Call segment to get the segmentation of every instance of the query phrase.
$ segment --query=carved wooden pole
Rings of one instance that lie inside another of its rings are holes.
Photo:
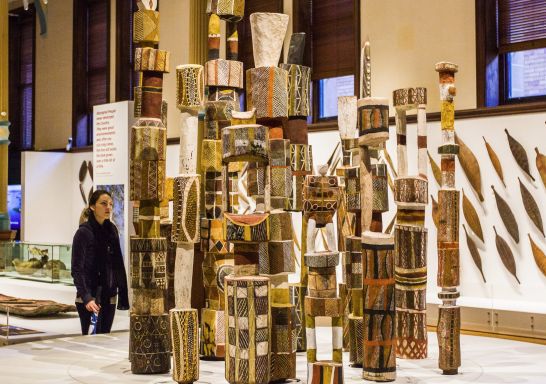
[[[363,378],[372,381],[393,381],[396,377],[395,327],[394,266],[394,241],[392,235],[382,233],[382,213],[388,211],[388,195],[386,165],[378,162],[378,152],[389,138],[389,115],[387,98],[371,98],[371,75],[370,44],[366,41],[361,52],[362,94],[366,96],[358,100],[359,141],[360,153],[361,212],[362,233],[361,238],[362,292],[359,301],[363,313],[362,322],[362,336],[363,350],[362,355]]]
[[[130,244],[131,254],[131,288],[133,288],[133,305],[130,321],[130,350],[131,372],[136,373],[164,373],[170,370],[171,360],[170,355],[169,318],[165,312],[164,293],[167,283],[166,264],[167,239],[160,236],[160,201],[165,199],[166,129],[162,120],[164,109],[162,99],[163,74],[170,71],[169,51],[157,49],[159,41],[159,14],[156,10],[157,1],[138,1],[139,10],[134,15],[134,39],[137,45],[135,53],[135,70],[142,73],[141,82],[135,90],[135,114],[138,118],[132,129],[130,163],[130,200],[139,202],[138,237],[131,238]]]
[[[436,64],[435,68],[439,75],[440,98],[442,102],[441,109],[441,125],[443,142],[438,151],[441,156],[442,184],[438,194],[439,225],[438,230],[438,264],[437,285],[442,288],[438,295],[442,302],[439,308],[437,332],[439,348],[439,366],[445,375],[453,375],[458,373],[458,368],[461,364],[460,335],[460,307],[457,306],[456,301],[460,294],[457,289],[459,281],[459,192],[456,188],[455,181],[455,159],[459,148],[454,139],[455,134],[454,119],[455,74],[458,70],[458,65],[447,62],[441,62]]]

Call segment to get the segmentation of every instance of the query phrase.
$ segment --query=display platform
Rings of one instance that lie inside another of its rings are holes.
[[[108,335],[83,336],[33,342],[0,348],[0,375],[2,382],[23,384],[48,383],[62,384],[67,383],[173,383],[171,374],[155,375],[132,375],[130,369],[130,364],[127,358],[129,333],[121,332]],[[437,366],[437,350],[436,335],[429,332],[429,358],[425,360],[397,360],[398,377],[395,383],[415,384],[422,383],[432,384],[437,383],[513,383],[542,384],[546,382],[546,370],[543,365],[546,360],[546,346],[508,340],[475,336],[461,335],[463,361],[458,376],[443,376]],[[224,361],[200,361],[200,375],[198,383],[224,383]],[[343,353],[345,384],[366,382],[361,378],[361,369],[348,366],[348,353]],[[319,358],[322,352],[328,352],[329,338],[329,328],[317,328]],[[297,353],[297,376],[304,384],[306,377],[305,365],[306,361],[304,353]]]

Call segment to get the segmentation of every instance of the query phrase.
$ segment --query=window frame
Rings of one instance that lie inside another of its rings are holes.
[[[304,58],[304,65],[313,67],[313,41],[312,12],[313,0],[293,0],[293,32],[305,32],[307,37]],[[354,0],[354,14],[355,16],[353,26],[355,37],[354,47],[355,51],[354,69],[354,73],[345,74],[347,76],[354,75],[354,95],[359,95],[360,89],[360,61],[361,33],[360,29],[361,16],[360,12],[361,4],[360,0]],[[337,123],[337,116],[319,118],[319,89],[318,82],[322,79],[316,79],[311,82],[311,118],[310,120],[313,125],[330,125]]]
[[[532,110],[543,109],[546,102],[546,95],[509,98],[509,69],[507,55],[511,52],[525,51],[534,48],[530,47],[522,49],[522,44],[516,44],[514,49],[500,50],[498,40],[498,0],[475,0],[476,46],[476,86],[477,108],[506,107],[520,107]]]
[[[89,92],[88,88],[90,76],[100,72],[95,69],[88,72],[88,55],[89,53],[87,48],[89,36],[87,24],[89,5],[96,3],[105,3],[106,11],[106,34],[105,38],[106,48],[105,78],[106,102],[110,101],[110,59],[111,0],[73,0],[73,61],[72,96],[73,100],[72,105],[72,129],[73,147],[85,147],[92,146],[93,142],[92,115],[93,111],[92,106],[89,106]],[[84,115],[87,120],[86,137],[82,139],[78,128],[78,122]],[[81,140],[82,144],[78,145]]]

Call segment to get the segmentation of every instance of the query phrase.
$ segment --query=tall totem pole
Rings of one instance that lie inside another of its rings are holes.
[[[361,97],[358,102],[360,161],[362,244],[362,302],[363,320],[362,327],[363,353],[362,362],[362,378],[373,381],[393,381],[396,377],[395,326],[394,268],[394,240],[392,234],[382,233],[382,213],[388,211],[388,189],[386,164],[378,160],[379,151],[383,149],[389,137],[389,104],[387,98],[371,97],[371,67],[370,44],[366,41],[361,52]]]
[[[139,9],[134,15],[134,26],[133,37],[137,47],[135,51],[135,70],[141,73],[139,86],[135,88],[135,114],[138,118],[131,130],[130,173],[130,200],[139,202],[137,236],[130,239],[131,261],[131,288],[133,288],[133,303],[130,318],[130,343],[129,348],[132,373],[167,373],[171,368],[171,346],[169,334],[169,317],[165,310],[164,292],[167,287],[166,265],[167,239],[160,236],[160,201],[165,199],[166,128],[162,120],[164,113],[164,104],[162,100],[163,74],[169,72],[169,52],[157,48],[159,41],[159,12],[156,11],[157,1],[145,0],[137,2]]]
[[[442,288],[438,295],[442,303],[439,308],[437,332],[439,348],[439,368],[447,375],[453,375],[458,373],[458,368],[461,364],[460,335],[461,320],[460,315],[460,307],[457,306],[456,301],[460,294],[457,289],[459,282],[459,198],[460,193],[455,187],[455,159],[458,153],[459,147],[455,142],[454,111],[454,98],[456,94],[455,81],[455,74],[458,70],[458,65],[447,62],[436,63],[435,69],[439,74],[439,82],[441,105],[441,113],[442,145],[437,149],[441,157],[442,184],[438,194],[438,206],[439,220],[437,240],[438,248],[438,264],[437,285]]]

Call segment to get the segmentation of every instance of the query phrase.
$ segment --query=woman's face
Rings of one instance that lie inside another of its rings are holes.
[[[91,206],[93,212],[97,221],[101,224],[107,219],[110,219],[113,203],[112,198],[106,194],[102,194],[97,201],[96,204]]]

